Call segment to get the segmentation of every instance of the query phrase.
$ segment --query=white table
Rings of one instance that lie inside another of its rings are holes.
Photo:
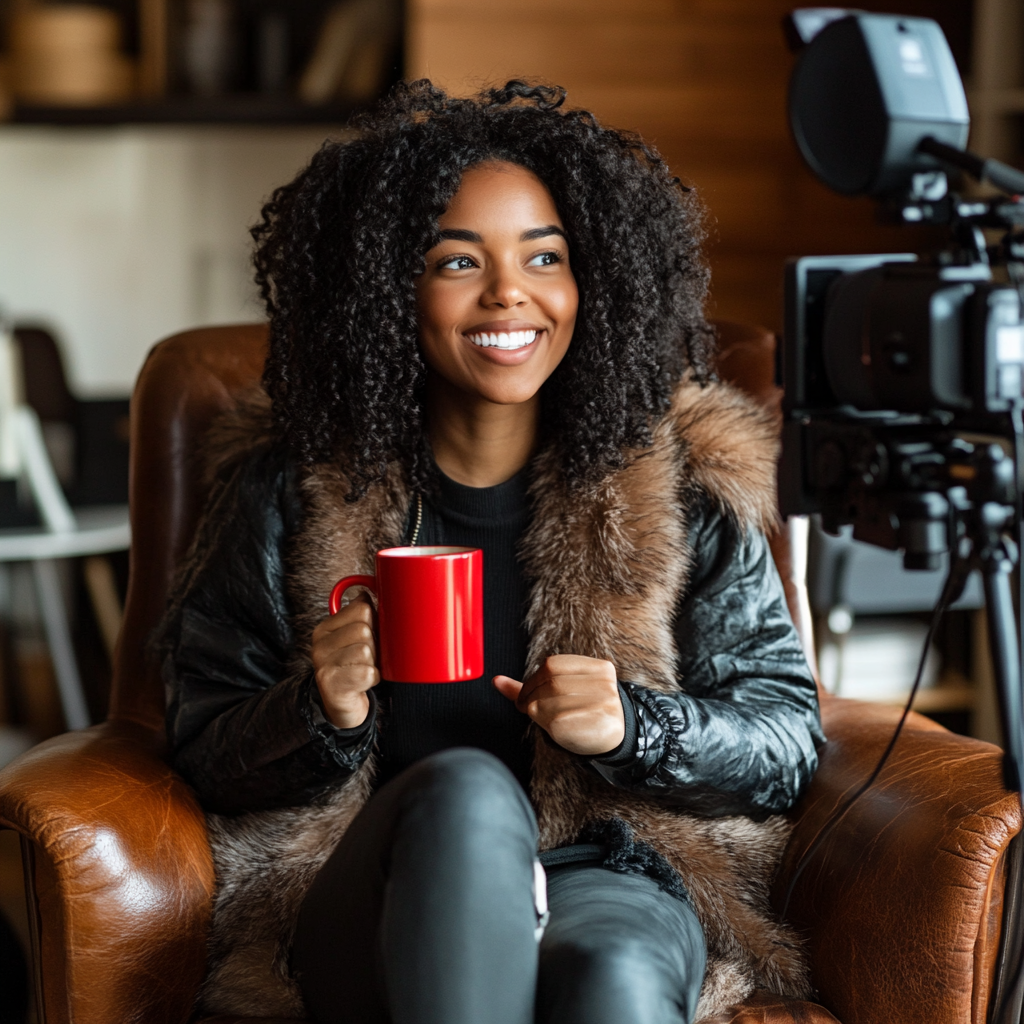
[[[35,581],[65,720],[68,729],[81,729],[91,724],[76,660],[60,582],[55,560],[101,554],[128,549],[130,542],[128,506],[98,506],[73,510],[78,528],[53,532],[44,527],[0,531],[0,562],[32,561]]]

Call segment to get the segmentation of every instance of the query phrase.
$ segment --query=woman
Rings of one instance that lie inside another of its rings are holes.
[[[212,497],[163,629],[174,761],[208,807],[219,885],[205,1006],[211,1011],[395,1024],[687,1022],[719,1011],[757,986],[798,996],[807,986],[795,938],[770,916],[765,892],[789,832],[783,817],[812,776],[821,735],[815,694],[764,538],[775,517],[773,425],[732,390],[713,382],[698,204],[642,142],[561,108],[562,91],[512,82],[475,100],[456,100],[423,82],[401,87],[344,142],[327,144],[294,182],[276,192],[255,232],[257,272],[272,324],[264,388],[215,434]],[[372,606],[362,597],[327,617],[327,594],[341,575],[371,571],[375,550],[401,543],[480,546],[485,564],[485,677],[447,686],[400,685],[379,679]]]

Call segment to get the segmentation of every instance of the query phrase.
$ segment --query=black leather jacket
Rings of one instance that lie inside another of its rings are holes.
[[[370,754],[378,725],[348,731],[336,729],[324,717],[312,678],[288,673],[295,641],[285,585],[286,549],[302,515],[292,470],[282,452],[271,448],[250,456],[218,492],[198,542],[205,554],[184,583],[160,632],[168,701],[167,727],[175,764],[210,810],[232,813],[305,803],[352,774]],[[690,582],[677,610],[675,625],[682,692],[668,696],[628,682],[622,685],[635,732],[618,756],[591,759],[592,766],[610,783],[707,816],[741,813],[758,817],[788,809],[806,786],[817,765],[816,746],[823,742],[816,693],[765,537],[744,531],[706,500],[691,510],[687,529],[694,560]]]

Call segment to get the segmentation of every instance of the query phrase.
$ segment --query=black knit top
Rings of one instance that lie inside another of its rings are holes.
[[[523,681],[526,664],[528,637],[523,623],[529,591],[517,557],[517,545],[529,517],[524,471],[507,481],[493,487],[477,488],[462,485],[442,475],[438,498],[424,502],[422,523],[416,544],[476,547],[483,550],[484,580],[484,675],[476,680],[443,684],[417,684],[382,681],[375,692],[378,703],[378,786],[385,782],[422,757],[452,746],[472,746],[487,750],[503,761],[526,787],[530,772],[531,751],[525,740],[529,719],[493,687],[492,678],[499,673]]]

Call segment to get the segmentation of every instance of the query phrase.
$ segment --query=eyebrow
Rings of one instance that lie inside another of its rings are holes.
[[[520,241],[530,241],[554,235],[566,238],[564,231],[555,225],[549,225],[542,227],[534,228],[524,232],[520,237]]]
[[[483,244],[483,239],[479,234],[473,231],[465,229],[445,229],[440,232],[441,239],[469,242],[476,244]],[[555,235],[566,238],[564,231],[555,225],[549,225],[526,230],[520,237],[520,241],[531,241]]]
[[[464,229],[445,229],[440,232],[441,239],[446,239],[481,244],[483,240],[479,234],[473,231]]]

